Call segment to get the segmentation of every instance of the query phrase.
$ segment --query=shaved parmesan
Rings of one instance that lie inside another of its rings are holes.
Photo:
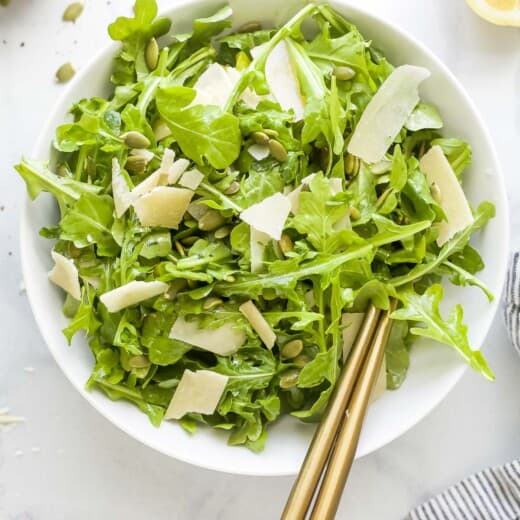
[[[171,135],[171,131],[167,124],[162,120],[158,120],[154,125],[153,130],[156,141],[158,142],[167,137]]]
[[[123,217],[123,215],[131,205],[132,199],[130,188],[129,188],[125,178],[122,173],[120,165],[117,159],[113,157],[112,164],[112,190],[115,212],[117,218]]]
[[[343,338],[343,359],[345,362],[348,357],[356,339],[361,328],[364,318],[364,313],[344,313],[342,316]]]
[[[194,193],[193,191],[183,188],[160,186],[155,188],[149,193],[137,199],[134,203],[134,208],[141,224],[145,226],[152,226],[163,227],[176,230],[184,215]]]
[[[469,205],[459,181],[448,160],[439,146],[434,146],[420,159],[420,167],[426,176],[430,185],[434,182],[440,190],[441,196],[441,200],[440,205],[444,211],[447,221],[435,224],[438,228],[439,232],[437,243],[440,247],[458,232],[470,225],[473,221],[473,216]]]
[[[251,108],[255,109],[260,102],[264,99],[268,98],[268,96],[262,96],[258,95],[255,91],[250,88],[246,88],[241,95],[240,98],[243,102]],[[236,68],[232,67],[226,67],[225,69],[233,88],[240,78],[242,74]]]
[[[174,162],[168,171],[168,184],[173,184],[177,182],[181,175],[185,172],[189,165],[189,160],[182,158]]]
[[[55,263],[54,267],[52,269],[48,274],[49,280],[60,287],[77,300],[81,300],[81,290],[77,268],[72,260],[52,250],[51,255]]]
[[[403,65],[394,70],[371,99],[360,118],[348,146],[348,152],[360,158],[369,163],[375,163],[381,161],[396,137],[403,127],[408,118],[419,101],[418,86],[431,74],[426,68],[407,65]]]
[[[302,95],[292,59],[289,52],[285,41],[281,41],[273,49],[268,56],[265,67],[265,76],[271,93],[283,109],[287,111],[293,110],[295,122],[303,119],[305,108],[304,100]],[[251,49],[251,54],[255,57],[262,51],[262,45]]]
[[[315,176],[315,174],[310,174],[302,180],[301,184],[296,188],[289,193],[287,195],[291,205],[291,214],[296,215],[299,209],[299,202],[300,194],[305,186],[307,186],[310,182]]]
[[[238,328],[232,323],[226,323],[220,327],[211,329],[199,328],[199,323],[196,321],[186,321],[184,317],[179,316],[174,323],[170,332],[169,337],[189,344],[222,356],[228,356],[236,352],[246,341],[246,335],[244,331]]]
[[[276,340],[276,336],[272,329],[261,313],[251,300],[246,302],[239,307],[240,312],[244,315],[267,348],[272,349]]]
[[[166,150],[165,148],[161,162],[160,169],[166,172],[173,166],[175,158],[175,152],[168,148]]]
[[[248,152],[255,160],[260,161],[264,159],[269,156],[270,152],[268,146],[266,145],[257,144],[253,144],[248,148]]]
[[[196,190],[204,178],[204,174],[199,171],[195,169],[191,170],[185,172],[182,176],[179,181],[179,185],[192,190]]]
[[[250,246],[251,268],[251,272],[256,273],[260,272],[263,267],[263,260],[264,252],[266,245],[270,242],[271,238],[268,234],[258,231],[252,227],[250,229]]]
[[[156,281],[149,282],[139,281],[133,281],[100,295],[100,299],[110,313],[115,313],[122,309],[141,302],[164,293],[168,290],[169,286],[167,283]]]
[[[140,183],[131,191],[131,202],[133,202],[140,197],[145,195],[149,193],[158,186],[165,186],[168,182],[168,174],[161,168],[159,168]]]
[[[252,206],[243,211],[240,215],[241,220],[247,223],[258,231],[264,232],[276,240],[280,240],[285,223],[291,209],[290,199],[280,193],[275,194]]]
[[[206,370],[198,370],[194,372],[188,369],[185,369],[165,414],[165,419],[180,419],[187,413],[213,414],[214,413],[223,394],[229,378],[227,376]]]
[[[233,88],[234,84],[223,66],[217,63],[211,63],[208,67],[201,75],[196,82],[194,87],[198,93],[192,104],[216,105],[222,108],[224,107]]]
[[[0,415],[0,424],[3,425],[15,424],[23,422],[25,422],[26,419],[23,417],[7,415]]]

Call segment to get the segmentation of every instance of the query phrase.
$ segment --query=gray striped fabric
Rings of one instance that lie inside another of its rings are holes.
[[[473,475],[419,506],[408,515],[408,520],[520,520],[520,459],[509,464],[483,471]],[[520,253],[513,253],[511,260],[504,296],[504,315],[506,326],[514,346],[520,353]]]
[[[424,503],[412,511],[408,517],[409,520],[520,520],[520,462],[518,460],[506,465],[482,471],[471,476]]]

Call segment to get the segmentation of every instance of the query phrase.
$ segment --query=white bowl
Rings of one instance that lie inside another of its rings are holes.
[[[34,315],[48,347],[62,370],[79,392],[103,415],[122,430],[147,445],[167,455],[199,466],[237,474],[264,475],[288,475],[297,473],[313,432],[313,427],[287,417],[271,427],[265,451],[257,455],[246,449],[226,446],[226,435],[203,428],[194,435],[187,434],[176,424],[165,422],[158,430],[150,424],[147,417],[131,404],[111,401],[98,391],[88,392],[83,388],[94,362],[84,339],[77,336],[69,348],[60,330],[68,323],[61,311],[63,293],[47,281],[47,272],[51,266],[50,252],[52,243],[38,236],[40,227],[56,223],[56,208],[50,196],[44,195],[34,203],[26,201],[21,226],[21,250],[25,284]],[[356,24],[395,64],[410,63],[428,68],[433,75],[422,86],[422,98],[436,103],[445,119],[445,135],[462,137],[473,145],[474,164],[464,175],[466,193],[474,205],[487,198],[496,204],[497,215],[473,241],[486,262],[486,268],[480,275],[497,297],[491,305],[478,289],[447,286],[446,305],[463,304],[473,347],[481,348],[496,311],[505,276],[508,247],[508,215],[504,184],[492,142],[472,102],[452,74],[428,49],[396,27],[343,1],[332,1],[331,5]],[[387,393],[370,408],[356,456],[361,457],[381,447],[401,435],[428,414],[449,392],[465,372],[466,366],[450,348],[422,340],[413,347],[409,375],[401,389]],[[112,44],[79,73],[52,111],[32,156],[43,159],[50,157],[50,143],[56,126],[63,122],[71,104],[83,97],[108,94],[111,59],[118,46]],[[236,26],[250,19],[277,25],[283,22],[304,3],[299,0],[284,1],[268,0],[253,2],[247,0],[232,0]],[[175,31],[188,30],[194,18],[211,14],[224,3],[220,0],[179,0],[166,14],[173,18]]]

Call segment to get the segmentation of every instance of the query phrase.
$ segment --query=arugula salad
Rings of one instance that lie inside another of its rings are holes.
[[[48,278],[67,292],[62,311],[71,320],[63,332],[69,343],[78,331],[86,336],[95,362],[87,387],[103,391],[111,399],[131,400],[157,426],[171,418],[193,433],[199,424],[229,431],[229,443],[262,451],[269,424],[288,413],[304,421],[319,421],[368,303],[387,310],[391,298],[399,299],[380,381],[383,389],[397,390],[406,376],[412,342],[420,335],[450,345],[477,371],[490,380],[494,376],[481,353],[470,348],[460,304],[444,317],[441,312],[442,277],[459,286],[477,286],[492,300],[490,292],[474,275],[484,267],[481,257],[468,241],[495,214],[493,205],[485,201],[471,208],[462,190],[462,173],[471,161],[471,146],[456,137],[442,135],[443,120],[436,107],[419,99],[420,83],[428,80],[429,70],[412,65],[393,66],[355,27],[327,5],[308,4],[280,28],[264,28],[254,20],[231,32],[233,11],[227,6],[208,18],[194,19],[192,32],[172,35],[170,19],[158,18],[155,0],[136,0],[133,18],[120,17],[109,26],[109,35],[122,45],[113,62],[111,97],[82,99],[71,107],[71,121],[56,128],[52,163],[23,159],[17,167],[33,200],[44,190],[55,198],[61,215],[55,226],[42,228],[41,235],[54,241],[52,254],[55,264]]]

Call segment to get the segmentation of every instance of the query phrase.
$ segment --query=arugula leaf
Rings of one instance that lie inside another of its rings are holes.
[[[447,318],[443,318],[440,312],[439,307],[443,294],[442,285],[434,284],[427,289],[423,295],[417,294],[413,288],[408,286],[398,292],[398,297],[404,306],[393,312],[391,318],[397,320],[406,320],[420,322],[421,326],[411,328],[411,334],[427,337],[453,347],[469,364],[475,370],[490,380],[494,380],[494,375],[480,351],[472,350],[467,337],[467,328],[463,323],[463,310],[459,304],[454,307]]]
[[[460,176],[464,169],[471,164],[472,158],[472,150],[469,144],[460,139],[452,138],[437,138],[430,142],[432,146],[439,145],[446,156],[457,176]]]

